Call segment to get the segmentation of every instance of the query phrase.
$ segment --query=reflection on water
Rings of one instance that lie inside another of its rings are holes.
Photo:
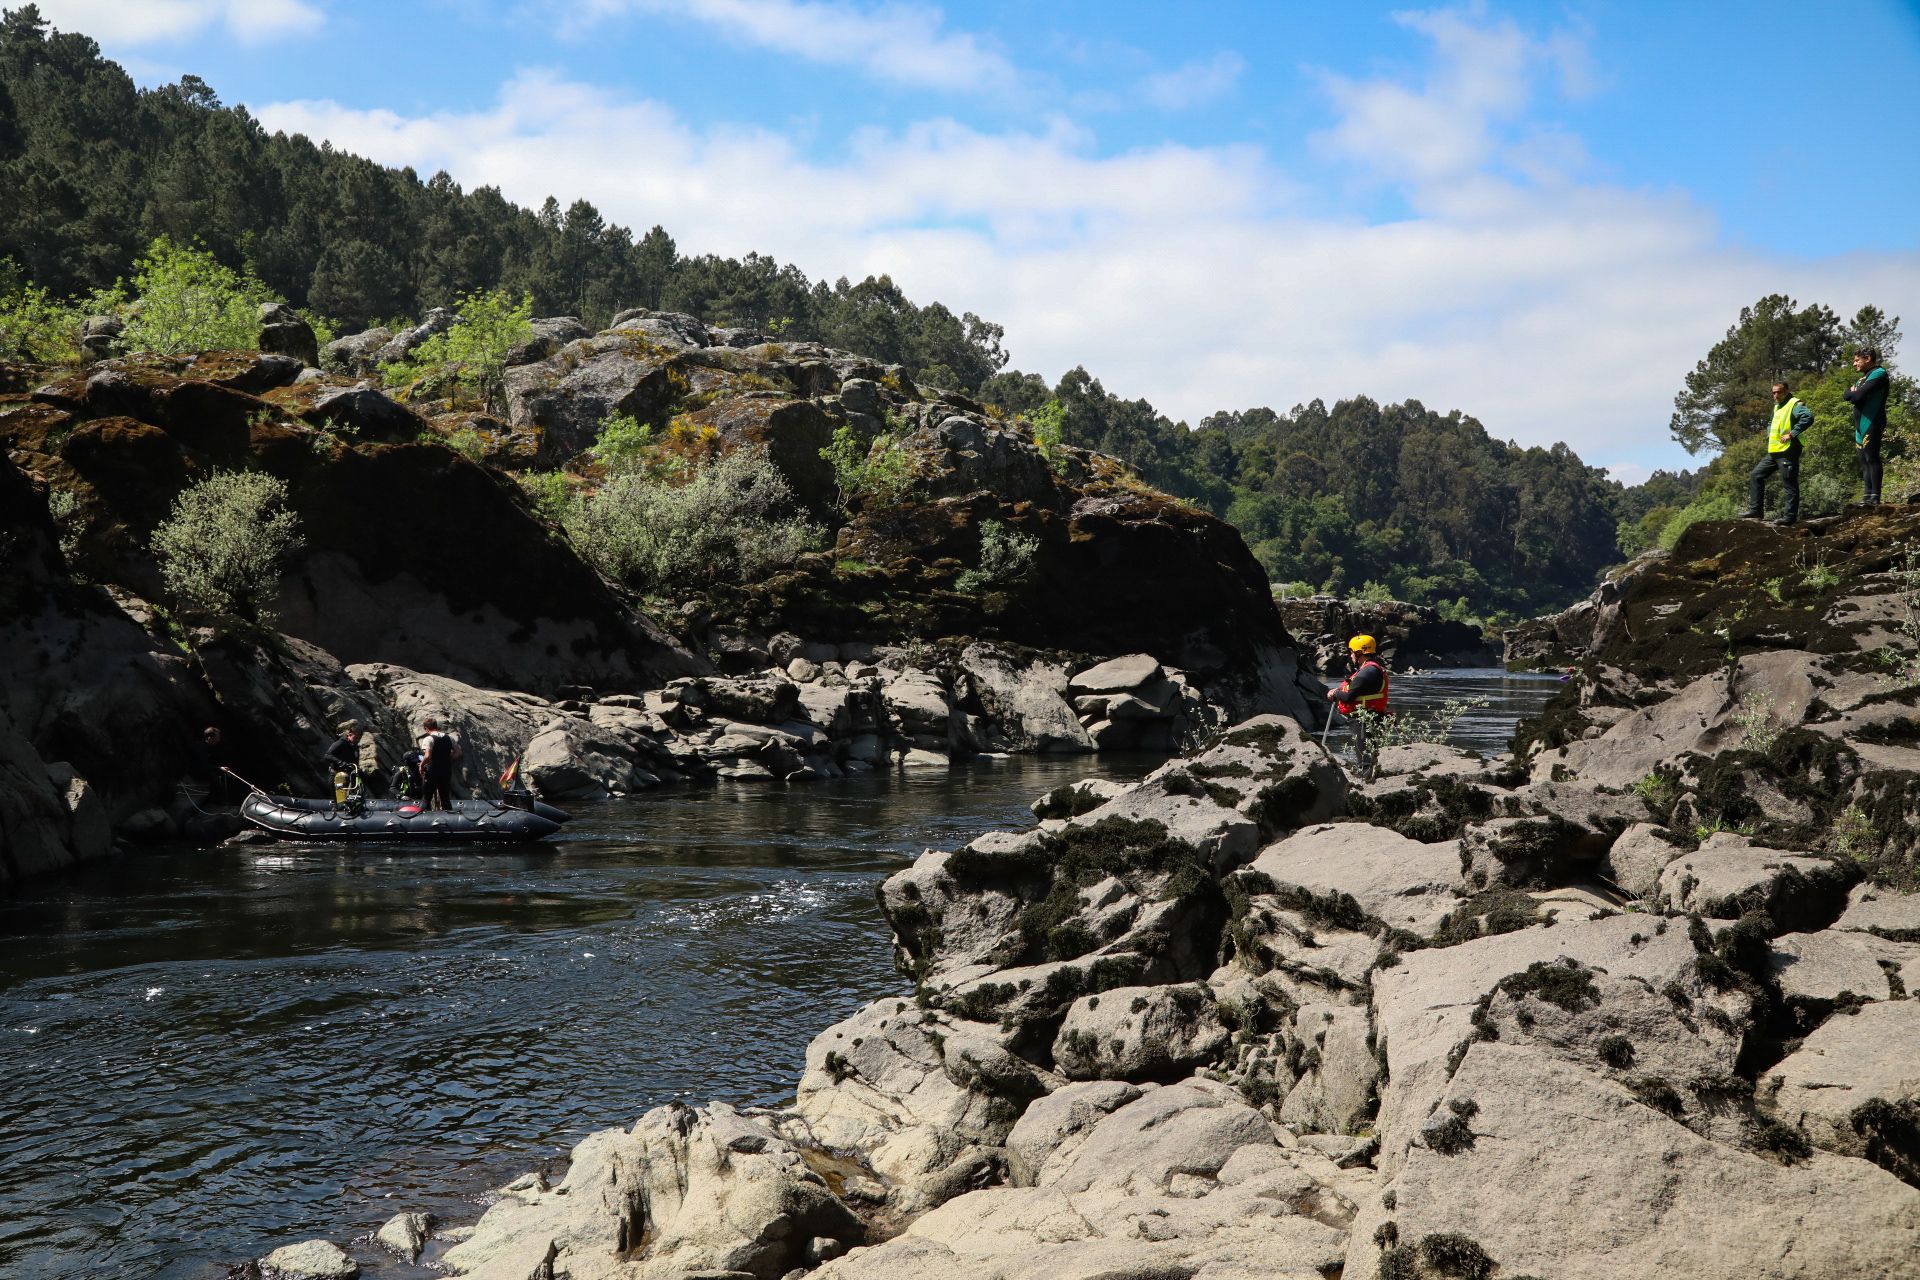
[[[476,1196],[598,1129],[670,1099],[772,1101],[791,1095],[807,1038],[869,999],[901,989],[874,897],[876,882],[926,847],[952,848],[984,830],[1028,824],[1032,796],[1078,776],[1138,777],[1153,760],[1042,759],[828,784],[670,792],[589,808],[555,840],[528,852],[354,853],[324,847],[197,851],[132,857],[0,902],[0,1277],[72,1280],[120,1274],[200,1280],[225,1274],[220,1264],[314,1235],[348,1243],[404,1207],[471,1219]],[[1501,748],[1518,713],[1539,707],[1556,683],[1474,671],[1395,680],[1395,708],[1418,711],[1448,697],[1488,695],[1496,704],[1460,725],[1468,745]],[[370,1277],[426,1275],[357,1248]]]

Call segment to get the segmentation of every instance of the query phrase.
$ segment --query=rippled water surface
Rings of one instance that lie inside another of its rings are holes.
[[[540,851],[384,854],[289,846],[142,855],[30,887],[0,909],[0,1277],[29,1280],[134,1276],[202,1280],[276,1245],[320,1235],[348,1244],[403,1208],[471,1220],[482,1192],[565,1150],[581,1136],[673,1098],[771,1102],[790,1095],[810,1036],[871,998],[900,989],[873,889],[924,847],[954,847],[982,830],[1029,824],[1028,801],[1056,783],[1091,774],[1136,777],[1154,760],[1030,759],[794,788],[688,790],[590,807]],[[1500,701],[1460,726],[1469,745],[1498,750],[1517,715],[1541,704],[1555,683],[1475,671],[1395,680],[1396,709],[1479,693]],[[358,1248],[368,1276],[420,1275]]]

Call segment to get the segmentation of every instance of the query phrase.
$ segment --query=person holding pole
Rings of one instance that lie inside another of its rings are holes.
[[[1363,711],[1371,715],[1383,716],[1389,714],[1389,679],[1385,668],[1376,655],[1376,643],[1372,635],[1355,635],[1349,643],[1351,674],[1327,694],[1342,714],[1350,718],[1354,726],[1356,764],[1364,775],[1369,769],[1366,740],[1366,717],[1355,714]]]

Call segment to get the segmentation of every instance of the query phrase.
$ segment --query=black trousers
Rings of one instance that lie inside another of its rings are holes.
[[[1879,504],[1882,476],[1881,441],[1882,431],[1877,428],[1870,432],[1858,451],[1863,483],[1863,501],[1873,504]]]
[[[1750,492],[1748,510],[1756,514],[1764,514],[1765,489],[1768,478],[1777,471],[1782,477],[1785,502],[1782,518],[1788,521],[1797,520],[1800,501],[1799,474],[1802,446],[1796,442],[1785,451],[1766,453],[1750,472]]]
[[[451,786],[452,780],[450,773],[445,775],[429,773],[424,776],[425,793],[423,807],[432,810],[452,810]]]

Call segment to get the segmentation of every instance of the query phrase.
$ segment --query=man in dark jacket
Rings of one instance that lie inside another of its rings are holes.
[[[341,732],[328,749],[325,757],[329,773],[345,773],[349,788],[357,786],[364,788],[373,778],[373,774],[361,768],[361,731],[357,722],[349,721],[342,725]]]
[[[1887,417],[1890,377],[1881,363],[1880,353],[1875,348],[1864,348],[1853,356],[1853,367],[1862,375],[1842,396],[1853,405],[1855,415],[1854,436],[1863,478],[1862,506],[1879,505],[1882,475],[1881,448]]]

